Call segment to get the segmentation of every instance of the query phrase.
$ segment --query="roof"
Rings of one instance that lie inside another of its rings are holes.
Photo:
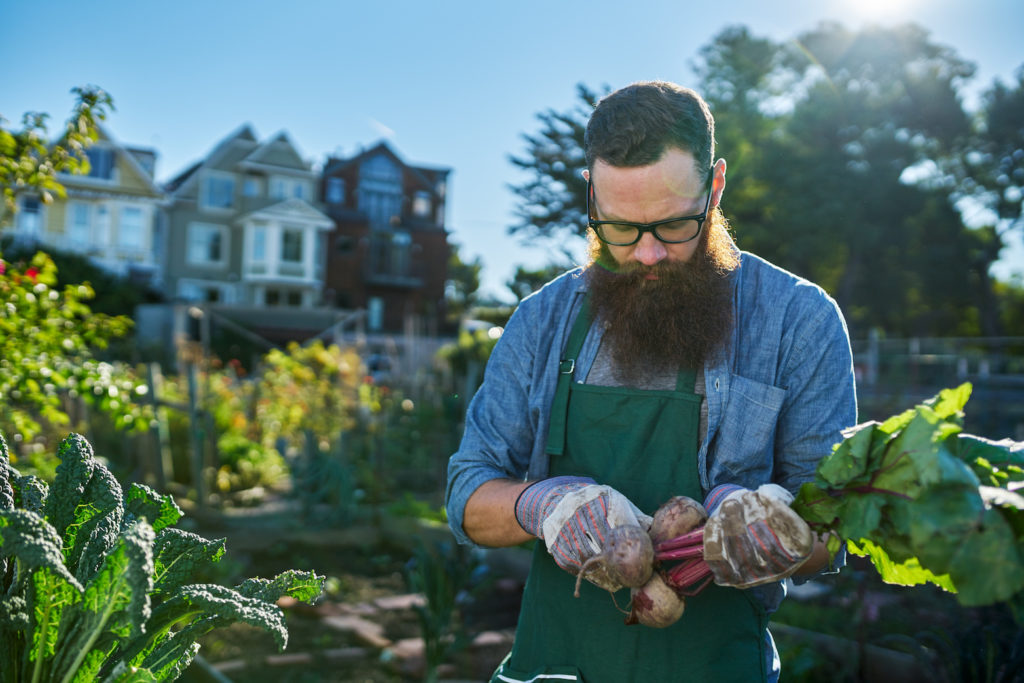
[[[333,172],[360,164],[367,159],[380,153],[386,154],[402,167],[412,172],[414,176],[418,176],[422,183],[433,191],[437,182],[447,177],[451,169],[443,167],[414,166],[406,163],[383,139],[372,147],[361,152],[347,159],[328,157],[323,170],[324,177]]]

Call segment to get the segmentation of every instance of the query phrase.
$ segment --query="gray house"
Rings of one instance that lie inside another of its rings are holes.
[[[284,132],[261,143],[249,125],[244,125],[221,141],[207,157],[191,166],[167,183],[166,236],[164,272],[165,291],[171,298],[239,307],[308,309],[322,305],[326,238],[335,223],[316,206],[317,177],[310,164],[303,160]]]

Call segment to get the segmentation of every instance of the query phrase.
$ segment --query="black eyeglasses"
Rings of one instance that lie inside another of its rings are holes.
[[[594,193],[591,181],[588,177],[587,192],[587,202],[588,224],[602,242],[614,246],[629,246],[637,243],[645,232],[651,232],[661,242],[671,244],[685,243],[698,237],[707,218],[713,187],[713,167],[708,179],[708,195],[704,211],[696,215],[677,217],[649,223],[640,223],[624,221],[603,221],[595,218],[592,200]]]

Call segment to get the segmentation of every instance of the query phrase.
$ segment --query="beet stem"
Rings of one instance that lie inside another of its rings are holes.
[[[685,596],[690,597],[697,595],[706,588],[713,578],[713,576],[710,572],[695,588],[691,586],[684,588],[676,588],[677,592]]]
[[[680,536],[660,542],[655,545],[655,552],[658,553],[665,551],[686,547],[703,543],[704,526],[703,525],[693,530]]]
[[[668,571],[668,580],[673,587],[680,589],[685,588],[703,579],[711,574],[710,568],[703,559],[693,559],[684,562]]]
[[[696,545],[687,547],[664,551],[655,553],[655,559],[659,561],[680,560],[703,557],[703,545]]]

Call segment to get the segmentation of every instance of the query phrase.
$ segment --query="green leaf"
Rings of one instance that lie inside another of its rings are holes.
[[[294,570],[288,570],[277,575],[274,579],[270,580],[255,578],[248,579],[235,588],[240,594],[267,602],[276,602],[281,596],[288,596],[300,601],[310,603],[322,594],[326,577],[320,576],[313,572]]]
[[[31,646],[28,659],[40,668],[56,655],[60,621],[66,610],[80,600],[80,595],[75,586],[47,567],[39,567],[31,574],[32,588],[30,592],[32,609]]]
[[[14,486],[15,502],[15,507],[19,507],[27,511],[35,512],[43,516],[43,514],[49,492],[49,488],[43,480],[33,475],[24,475],[18,479]]]
[[[953,559],[950,574],[958,589],[960,602],[967,606],[980,606],[1008,600],[1024,588],[1024,559],[1010,527],[1002,516],[995,509],[986,509],[981,522],[972,533],[966,536],[959,545]],[[984,565],[979,567],[981,557]]]
[[[15,507],[14,496],[13,481],[21,475],[9,463],[8,451],[6,442],[0,433],[0,509],[11,509]]]
[[[940,443],[960,430],[959,426],[941,420],[929,409],[918,406],[917,412],[898,435],[887,445],[884,457],[872,480],[872,487],[896,493],[916,499],[925,487],[939,483],[945,477],[955,477],[966,482],[971,481],[970,473],[958,463]]]
[[[44,516],[63,538],[68,526],[74,522],[76,510],[81,503],[87,486],[92,477],[96,465],[91,446],[80,434],[70,434],[63,440],[57,452],[61,462],[57,469],[57,475],[52,487],[52,495],[48,496]]]
[[[879,525],[882,517],[882,509],[888,501],[878,496],[848,494],[844,502],[845,503],[842,514],[839,519],[837,530],[840,536],[844,538],[855,538],[870,537]]]
[[[872,443],[876,433],[877,422],[866,422],[844,432],[844,439],[832,453],[821,461],[817,469],[817,474],[828,487],[839,488],[854,480],[867,474],[868,457]]]
[[[954,388],[942,389],[937,396],[925,401],[924,405],[931,407],[939,418],[945,420],[955,419],[959,420],[963,418],[963,410],[972,394],[972,384],[968,382]]]
[[[117,544],[105,555],[102,566],[85,588],[83,599],[72,620],[65,620],[61,625],[61,636],[67,641],[57,661],[60,671],[64,673],[77,671],[100,638],[109,630],[122,637],[141,634],[150,615],[150,598],[153,570],[152,550],[154,535],[151,527],[143,520],[137,520],[127,527],[118,539]]]
[[[950,573],[953,560],[965,537],[974,532],[984,512],[985,507],[976,487],[954,485],[931,488],[914,503],[911,510],[909,504],[906,524],[912,548],[922,564],[938,574]]]
[[[273,635],[281,650],[287,645],[287,632],[282,611],[274,604],[243,596],[235,590],[214,584],[193,584],[181,588],[163,603],[154,609],[151,624],[156,628],[165,628],[169,625],[199,619],[204,626],[196,626],[203,633],[218,627],[237,622],[245,623],[265,629]]]
[[[834,496],[814,483],[808,482],[801,486],[794,501],[791,505],[792,509],[813,528],[817,526],[832,528],[843,505],[842,501],[838,496]]]
[[[956,592],[948,575],[937,575],[922,567],[915,558],[901,563],[892,560],[883,548],[865,539],[856,542],[847,540],[847,549],[853,554],[859,556],[865,556],[870,559],[883,580],[888,583],[906,586],[911,586],[932,583],[947,591]]]
[[[152,672],[156,679],[162,681],[172,681],[178,678],[191,664],[199,650],[200,646],[195,640],[195,636],[187,628],[165,641],[146,658],[144,668]]]
[[[116,543],[123,517],[123,503],[120,485],[106,467],[97,462],[90,479],[84,490],[80,504],[75,508],[73,522],[69,524],[64,538],[65,552],[69,564],[81,581],[86,581],[98,568],[103,556]]]
[[[1007,487],[1010,483],[1024,482],[1024,442],[1016,442],[1009,439],[995,441],[972,435],[964,434],[956,442],[956,455],[971,467],[978,478],[989,485]]]
[[[147,669],[138,667],[131,667],[121,661],[102,682],[105,683],[156,683],[166,680],[174,680],[171,678],[159,678]]]
[[[148,520],[155,532],[159,532],[166,527],[173,526],[182,518],[183,512],[170,495],[161,495],[149,487],[142,484],[132,483],[129,488],[125,497],[126,512],[137,518],[144,517]]]
[[[27,569],[32,570],[45,567],[80,592],[84,589],[64,564],[60,539],[55,529],[38,514],[29,510],[0,510],[0,555],[7,557],[16,557]]]
[[[225,552],[225,539],[209,540],[190,532],[168,527],[157,533],[154,549],[154,593],[159,594],[170,594],[181,586],[192,580],[198,570],[208,568],[221,559]]]

